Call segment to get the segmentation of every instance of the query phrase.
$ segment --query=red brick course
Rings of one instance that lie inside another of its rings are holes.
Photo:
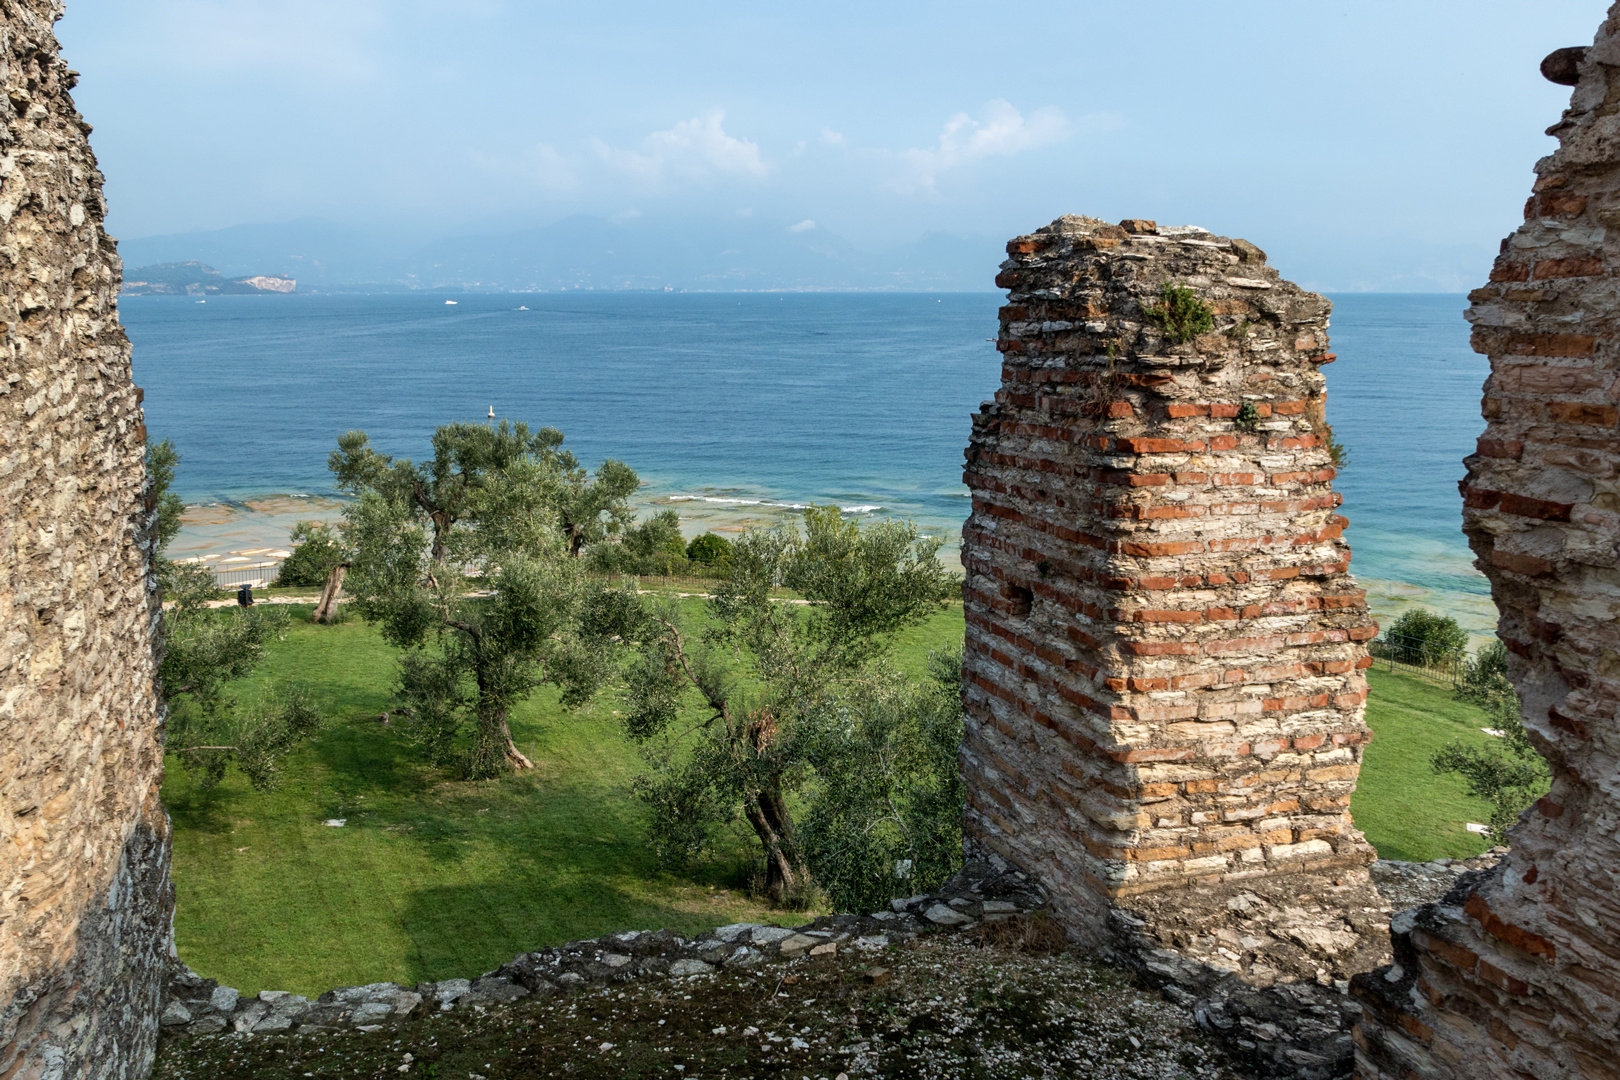
[[[1254,247],[1203,234],[1128,233],[1087,219],[1065,219],[1013,243],[998,283],[1013,292],[1001,314],[1002,391],[976,418],[964,476],[974,495],[963,543],[967,619],[964,772],[969,787],[968,842],[1032,870],[1054,889],[1057,912],[1082,936],[1096,938],[1112,899],[1204,881],[1297,873],[1306,867],[1361,865],[1373,856],[1347,814],[1364,744],[1365,642],[1377,632],[1353,580],[1320,420],[1329,302],[1287,282],[1247,254],[1240,274],[1226,255]],[[1217,316],[1215,331],[1183,344],[1167,339],[1148,315],[1162,287],[1193,279]],[[1025,608],[1006,600],[1008,588],[1032,598]],[[1063,814],[1037,809],[1048,798]]]

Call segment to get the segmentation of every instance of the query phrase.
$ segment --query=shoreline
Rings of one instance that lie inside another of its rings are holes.
[[[347,500],[332,494],[280,493],[189,503],[182,518],[182,528],[166,553],[173,559],[204,559],[225,569],[223,558],[250,559],[268,551],[285,550],[292,527],[300,520],[336,520]],[[808,504],[735,489],[689,488],[674,491],[652,490],[649,484],[631,500],[639,517],[670,508],[681,514],[683,535],[690,539],[707,531],[732,536],[753,527],[768,527],[801,510]],[[1471,650],[1494,639],[1497,611],[1480,574],[1480,593],[1385,577],[1356,574],[1358,584],[1367,590],[1369,608],[1383,627],[1410,607],[1421,607],[1454,617],[1470,637]],[[945,538],[940,557],[948,566],[959,571],[960,523],[921,520],[918,525],[927,533]],[[874,503],[858,503],[845,510],[866,517],[901,517]],[[1447,577],[1456,578],[1455,567],[1448,567]]]

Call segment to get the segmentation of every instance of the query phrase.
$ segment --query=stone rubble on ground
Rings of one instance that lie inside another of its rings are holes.
[[[748,923],[727,925],[689,939],[670,930],[621,932],[518,955],[498,969],[472,979],[450,979],[407,987],[388,982],[330,990],[313,1000],[283,991],[263,991],[249,999],[182,965],[167,985],[161,1023],[165,1035],[205,1035],[228,1031],[253,1034],[324,1028],[379,1030],[386,1023],[436,1010],[495,1007],[525,998],[572,992],[585,987],[648,978],[694,979],[724,969],[741,971],[776,961],[835,955],[846,949],[869,952],[915,940],[919,935],[971,929],[982,921],[995,921],[1044,909],[1045,894],[1021,873],[989,864],[971,864],[935,892],[892,902],[891,909],[868,916],[827,915],[794,929]]]
[[[518,955],[500,968],[473,979],[449,979],[407,987],[389,982],[333,989],[315,999],[271,990],[248,999],[184,967],[170,982],[161,1021],[166,1035],[261,1034],[341,1028],[377,1033],[396,1021],[442,1011],[484,1009],[606,985],[650,978],[693,980],[726,971],[744,971],[774,962],[843,953],[870,954],[932,934],[947,934],[1044,910],[1048,899],[1036,884],[1004,864],[975,863],[934,893],[896,899],[890,909],[867,916],[828,915],[794,928],[745,923],[722,926],[689,939],[669,930],[623,932]],[[1260,1055],[1293,1063],[1301,1076],[1326,1069],[1330,1060],[1312,1048],[1347,1036],[1361,1012],[1341,979],[1277,981],[1258,987],[1188,958],[1206,951],[1235,970],[1238,965],[1217,950],[1248,957],[1248,974],[1265,965],[1265,947],[1281,954],[1301,954],[1328,944],[1310,936],[1326,925],[1302,906],[1295,928],[1305,941],[1281,938],[1227,941],[1226,928],[1274,903],[1251,888],[1228,901],[1225,915],[1210,915],[1218,927],[1206,942],[1191,934],[1175,949],[1147,949],[1135,959],[1118,956],[1187,1013],[1238,1062]],[[1443,896],[1463,873],[1493,867],[1505,850],[1498,848],[1476,858],[1418,863],[1381,860],[1370,869],[1381,892],[1398,908]],[[887,979],[887,968],[868,972],[872,983]],[[1272,964],[1280,971],[1288,962],[1273,957]]]

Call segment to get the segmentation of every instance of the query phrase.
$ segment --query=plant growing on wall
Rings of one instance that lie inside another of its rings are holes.
[[[707,625],[692,622],[670,601],[642,605],[631,633],[635,657],[629,665],[625,730],[643,749],[650,767],[634,787],[653,813],[651,835],[662,856],[678,860],[705,849],[713,829],[739,812],[758,838],[764,863],[763,892],[778,903],[801,902],[811,889],[811,869],[789,805],[811,774],[815,747],[818,718],[862,693],[878,678],[874,667],[897,631],[921,620],[946,599],[952,585],[937,557],[940,541],[921,537],[914,525],[885,522],[862,529],[832,506],[805,510],[803,532],[791,525],[746,533],[732,545],[730,566],[708,607]],[[783,586],[797,591],[804,603],[777,602],[771,591]]]
[[[208,603],[221,595],[211,572],[197,564],[174,563],[162,553],[179,531],[184,504],[171,489],[179,456],[169,439],[147,445],[146,461],[156,508],[157,570],[165,607],[163,618],[163,652],[156,679],[168,711],[165,747],[205,789],[215,786],[234,764],[257,790],[270,790],[278,783],[281,759],[321,724],[310,695],[300,687],[267,687],[255,704],[243,706],[235,696],[240,685],[264,659],[266,644],[287,625],[286,610],[261,605],[247,610],[213,610]]]
[[[435,459],[425,464],[364,458],[363,436],[348,439],[331,458],[333,471],[361,496],[345,508],[342,532],[352,557],[347,581],[357,613],[379,627],[386,642],[402,650],[399,687],[407,727],[434,761],[459,760],[467,777],[484,778],[533,765],[515,744],[510,728],[510,712],[544,682],[563,686],[565,704],[582,703],[605,676],[608,659],[606,641],[581,631],[581,620],[593,606],[612,605],[613,588],[585,578],[580,561],[570,557],[571,536],[560,524],[578,472],[571,458],[555,452],[563,436],[550,428],[530,437],[525,425],[447,425],[434,434]]]
[[[1325,397],[1311,397],[1307,404],[1307,418],[1314,430],[1318,432],[1335,468],[1342,469],[1351,463],[1350,450],[1337,440],[1333,428],[1326,422],[1325,405]]]
[[[1146,315],[1165,335],[1172,343],[1181,344],[1210,331],[1214,326],[1213,309],[1200,298],[1195,290],[1187,287],[1173,286],[1167,283],[1162,287],[1157,305],[1146,309]]]

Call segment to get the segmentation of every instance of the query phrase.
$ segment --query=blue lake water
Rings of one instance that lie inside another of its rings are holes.
[[[172,438],[183,456],[176,487],[188,501],[238,507],[267,495],[331,493],[325,459],[340,432],[359,427],[386,453],[422,457],[435,424],[497,416],[560,427],[583,462],[622,458],[646,479],[645,501],[677,505],[692,529],[741,527],[796,503],[827,502],[910,518],[954,541],[968,506],[960,468],[971,414],[998,386],[997,294],[550,294],[461,296],[453,306],[434,296],[171,297],[125,297],[121,302],[152,436]],[[1328,369],[1330,418],[1353,458],[1341,478],[1357,572],[1383,616],[1413,602],[1449,611],[1478,633],[1495,622],[1487,591],[1459,531],[1461,461],[1482,427],[1477,406],[1487,363],[1469,350],[1461,296],[1355,294],[1337,297],[1332,330],[1338,361]]]

